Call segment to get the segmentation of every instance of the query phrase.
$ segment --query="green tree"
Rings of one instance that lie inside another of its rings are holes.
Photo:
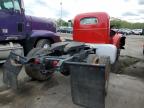
[[[144,29],[144,23],[133,23],[122,20],[120,20],[114,19],[116,20],[112,20],[110,21],[111,25],[114,25],[112,26],[118,29],[121,28],[137,29]]]
[[[57,25],[58,27],[63,26],[68,26],[68,22],[67,22],[62,19],[58,19],[57,21]]]

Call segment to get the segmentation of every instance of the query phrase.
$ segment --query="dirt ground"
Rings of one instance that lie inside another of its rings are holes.
[[[106,102],[105,107],[108,108],[144,108],[144,56],[142,53],[142,43],[144,43],[144,36],[127,36],[126,44],[126,48],[121,53],[121,55],[118,62],[117,62],[115,66],[116,68],[112,70],[112,73],[110,74],[110,78],[108,94],[106,98]],[[0,108],[83,108],[74,104],[73,103],[71,98],[70,81],[70,77],[65,77],[58,73],[54,74],[52,79],[44,82],[34,81],[33,81],[25,74],[24,73],[24,69],[22,70],[21,79],[24,79],[24,83],[20,84],[20,89],[18,90],[13,90],[5,88],[5,87],[2,82],[2,67],[1,65],[0,72]]]

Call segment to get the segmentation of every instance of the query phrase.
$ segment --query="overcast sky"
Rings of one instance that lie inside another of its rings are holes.
[[[118,18],[132,22],[144,22],[144,0],[24,0],[25,3],[26,13],[30,15],[38,16],[42,17],[53,18],[57,19],[61,17],[61,7],[60,2],[62,2],[62,17],[64,20],[73,19],[75,15],[79,13],[90,12],[97,12],[101,11],[106,12],[112,17]]]

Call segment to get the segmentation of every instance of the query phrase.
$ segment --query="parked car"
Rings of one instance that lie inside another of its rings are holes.
[[[144,30],[141,29],[133,29],[132,32],[134,35],[142,35],[142,31]]]
[[[132,30],[130,29],[124,28],[122,28],[118,30],[118,32],[124,35],[128,35],[132,34]]]
[[[57,31],[57,32],[64,33],[68,33],[72,34],[73,30],[72,27],[60,27]]]

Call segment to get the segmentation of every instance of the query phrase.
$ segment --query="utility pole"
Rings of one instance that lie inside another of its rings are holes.
[[[62,26],[62,0],[61,0],[60,5],[60,9],[61,7],[60,12],[60,26]]]

